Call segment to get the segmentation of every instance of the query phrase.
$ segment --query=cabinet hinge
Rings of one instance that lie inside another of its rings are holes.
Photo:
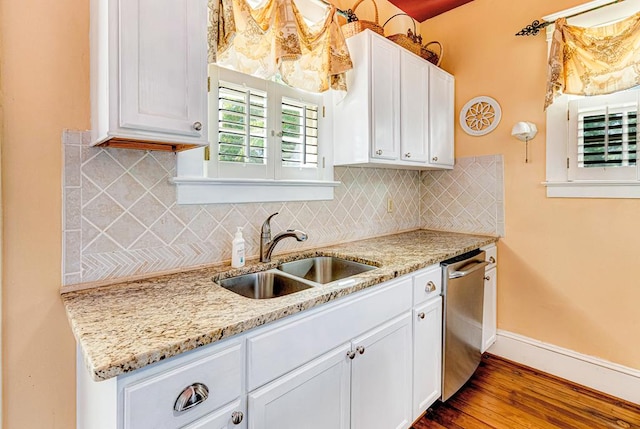
[[[322,160],[322,167],[323,169],[326,168],[325,157],[323,157]]]
[[[569,169],[570,164],[570,160],[568,157],[566,160],[566,168]]]
[[[207,79],[207,92],[210,92],[211,84],[211,79],[209,76]]]
[[[204,149],[204,160],[206,161],[210,161],[210,147],[208,146],[207,145]]]
[[[570,112],[571,111],[567,110],[567,121],[571,120],[570,119]]]
[[[326,108],[323,104],[322,111],[322,117],[324,118],[326,114]]]

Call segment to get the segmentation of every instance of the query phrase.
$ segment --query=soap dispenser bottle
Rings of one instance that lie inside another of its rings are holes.
[[[232,242],[232,268],[238,268],[245,266],[245,241],[242,235],[242,227],[237,227],[237,232],[235,233],[235,237]]]

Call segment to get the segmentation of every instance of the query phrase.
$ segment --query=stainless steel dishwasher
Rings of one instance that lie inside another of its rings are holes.
[[[481,356],[484,284],[484,269],[487,264],[484,251],[474,250],[441,263],[443,275],[443,340],[442,385],[442,401],[446,401],[464,385],[474,373],[480,362]]]

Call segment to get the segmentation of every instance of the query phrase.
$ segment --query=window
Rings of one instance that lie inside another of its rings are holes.
[[[610,95],[589,97],[582,97],[569,101],[569,115],[568,176],[569,180],[638,180],[638,173],[636,161],[637,155],[637,129],[638,91],[633,90]]]
[[[608,95],[585,97],[562,95],[547,109],[546,139],[547,159],[547,179],[545,183],[548,197],[610,198],[640,198],[640,177],[637,160],[637,121],[640,92],[638,88]],[[570,20],[571,24],[585,27],[605,25],[625,18],[640,10],[639,4],[632,2],[622,2],[593,12],[585,13]],[[562,16],[569,16],[603,4],[603,0],[597,0],[542,18],[552,22]],[[554,25],[547,27],[547,39],[550,43]]]
[[[210,145],[198,158],[196,149],[179,154],[178,165],[178,177],[172,181],[178,186],[178,200],[180,204],[194,203],[324,200],[333,199],[333,190],[339,183],[333,181],[333,175],[330,121],[324,121],[325,108],[324,95],[306,92],[230,70],[210,65],[209,121]]]

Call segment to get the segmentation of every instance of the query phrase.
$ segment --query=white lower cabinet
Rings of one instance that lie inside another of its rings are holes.
[[[349,429],[350,413],[350,398],[351,364],[347,354],[350,349],[350,344],[346,344],[328,353],[327,353],[298,369],[253,392],[248,395],[249,429],[329,429]]]
[[[497,290],[497,269],[496,267],[486,270],[485,274],[484,291],[484,299],[482,345],[481,351],[484,353],[496,340],[497,328],[497,316],[496,312]]]
[[[441,396],[442,340],[442,298],[438,297],[416,307],[413,311],[414,318],[413,337],[414,341],[413,346],[413,401],[412,420],[417,419],[432,404]]]
[[[78,429],[300,429],[406,429],[440,394],[441,307],[439,266],[431,266],[414,274],[401,277],[324,305],[124,375],[101,382],[94,382],[82,366],[78,366]],[[181,396],[184,410],[177,411]]]
[[[405,429],[411,424],[411,316],[408,312],[367,333],[260,388],[248,395],[249,429],[345,429],[349,428],[378,429]]]
[[[396,429],[407,428],[411,423],[411,345],[411,314],[407,313],[355,339],[352,344],[355,355],[352,365],[351,420],[351,429]]]
[[[496,341],[497,329],[497,246],[491,245],[483,248],[486,253],[485,260],[490,264],[485,268],[484,287],[483,312],[483,320],[482,343],[481,350],[484,354]]]

